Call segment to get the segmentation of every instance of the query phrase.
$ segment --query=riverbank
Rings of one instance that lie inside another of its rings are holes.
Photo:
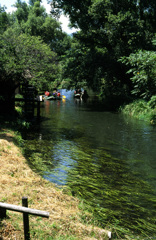
[[[136,118],[140,120],[143,120],[153,125],[156,125],[156,98],[154,95],[152,100],[152,97],[151,100],[148,102],[147,102],[144,100],[137,100],[131,103],[124,106],[120,109],[122,113],[126,114],[134,118]]]
[[[87,240],[104,239],[108,239],[108,232],[93,225],[92,220],[92,216],[79,207],[83,204],[78,199],[64,193],[64,190],[59,190],[51,183],[47,181],[32,171],[29,167],[26,160],[23,156],[21,150],[14,144],[15,137],[14,132],[2,129],[0,130],[0,177],[0,201],[3,202],[16,205],[22,205],[21,202],[23,196],[27,196],[28,198],[30,208],[46,211],[50,212],[50,218],[46,219],[39,217],[30,216],[30,235],[34,239],[58,239],[56,240],[67,239],[73,240],[80,239]],[[1,221],[0,226],[0,238],[4,240],[9,239],[23,239],[24,234],[23,231],[23,221],[21,213],[7,211],[7,218]]]

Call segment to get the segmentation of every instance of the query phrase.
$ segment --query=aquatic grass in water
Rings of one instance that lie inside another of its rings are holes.
[[[44,139],[44,143],[42,140],[28,140],[30,141],[25,141],[25,155],[27,159],[29,165],[34,171],[40,173],[38,174],[43,175],[44,172],[54,167],[54,166],[51,160],[52,150],[53,145],[53,141],[48,141],[48,144]]]
[[[84,200],[84,206],[94,217],[98,224],[104,228],[108,225],[112,230],[116,236],[125,237],[125,233],[129,236],[142,236],[141,240],[148,236],[152,237],[156,235],[156,231],[155,227],[156,221],[155,212],[156,200],[155,195],[148,182],[143,179],[140,180],[139,173],[137,172],[132,172],[127,162],[117,158],[113,158],[110,153],[103,148],[93,149],[87,142],[86,145],[82,137],[78,142],[73,143],[73,141],[66,140],[46,142],[38,141],[29,141],[27,148],[27,153],[30,164],[43,175],[50,180],[58,184],[64,184],[69,186],[73,195],[79,197]],[[82,216],[83,221],[89,221],[87,216]]]
[[[36,140],[28,141],[27,150],[26,152],[30,163],[36,169],[45,177],[57,184],[69,186],[73,195],[81,198],[84,203],[83,205],[92,215],[82,215],[82,221],[97,223],[104,228],[109,227],[114,234],[114,238],[118,239],[122,238],[127,240],[128,236],[131,239],[147,239],[156,235],[155,224],[156,226],[155,208],[156,204],[155,195],[150,185],[147,181],[145,176],[141,178],[140,176],[140,172],[132,170],[130,162],[123,159],[122,160],[114,157],[110,154],[109,150],[102,147],[96,148],[82,136],[84,135],[80,133],[77,139],[70,129],[70,137],[68,140],[62,128],[57,138],[41,140]],[[140,160],[132,160],[131,163],[137,165]],[[94,215],[94,219],[90,217]]]
[[[84,150],[78,153],[79,155],[79,160],[74,169],[69,170],[67,180],[73,194],[84,199],[87,207],[98,221],[103,228],[109,223],[110,227],[117,231],[122,238],[125,233],[125,229],[133,231],[134,235],[151,236],[155,236],[156,232],[155,223],[156,225],[155,208],[156,202],[155,195],[147,182],[138,178],[137,173],[132,173],[125,161],[113,158],[104,150],[100,149],[88,152],[88,148],[84,148]],[[151,226],[148,229],[147,226]]]

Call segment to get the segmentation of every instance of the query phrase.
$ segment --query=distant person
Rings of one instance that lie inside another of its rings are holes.
[[[84,90],[83,93],[84,96],[88,96],[87,90]]]
[[[53,96],[56,97],[57,97],[57,89],[55,87],[53,91]]]
[[[87,91],[88,90],[84,90],[81,95],[82,100],[83,99],[87,99],[89,97]]]
[[[61,95],[59,91],[57,94],[57,97],[60,97]]]
[[[45,92],[45,96],[48,96],[46,97],[50,96],[50,92],[46,91]]]
[[[81,94],[81,90],[79,88],[77,91],[78,94]]]

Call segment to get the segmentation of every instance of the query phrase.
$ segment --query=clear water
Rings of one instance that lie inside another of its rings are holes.
[[[43,174],[45,178],[59,186],[69,186],[73,194],[79,196],[85,200],[94,210],[95,215],[102,225],[110,224],[127,228],[140,233],[144,236],[156,236],[156,230],[155,226],[156,220],[156,143],[156,128],[142,121],[135,120],[120,114],[104,111],[103,107],[95,98],[91,97],[85,102],[73,98],[73,92],[62,90],[62,94],[67,97],[60,101],[46,101],[41,104],[41,121],[34,129],[27,133],[27,156],[29,160],[39,156],[47,167]]]

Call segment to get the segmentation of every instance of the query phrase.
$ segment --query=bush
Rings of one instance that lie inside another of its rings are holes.
[[[155,125],[156,123],[156,107],[155,109],[156,103],[156,96],[153,96],[149,102],[148,102],[144,100],[137,100],[123,107],[121,110],[124,114],[127,114],[131,116],[140,120],[143,120],[148,122],[153,125]]]
[[[152,108],[156,108],[156,94],[154,97],[153,95],[148,103],[148,105]]]
[[[132,77],[130,78],[133,84],[132,95],[133,93],[136,97],[148,100],[154,95],[155,95],[156,77],[156,52],[154,51],[143,51],[141,50],[136,53],[132,53],[129,57],[123,57],[118,61],[120,61],[126,65],[130,66],[130,70],[126,73],[131,74]]]

